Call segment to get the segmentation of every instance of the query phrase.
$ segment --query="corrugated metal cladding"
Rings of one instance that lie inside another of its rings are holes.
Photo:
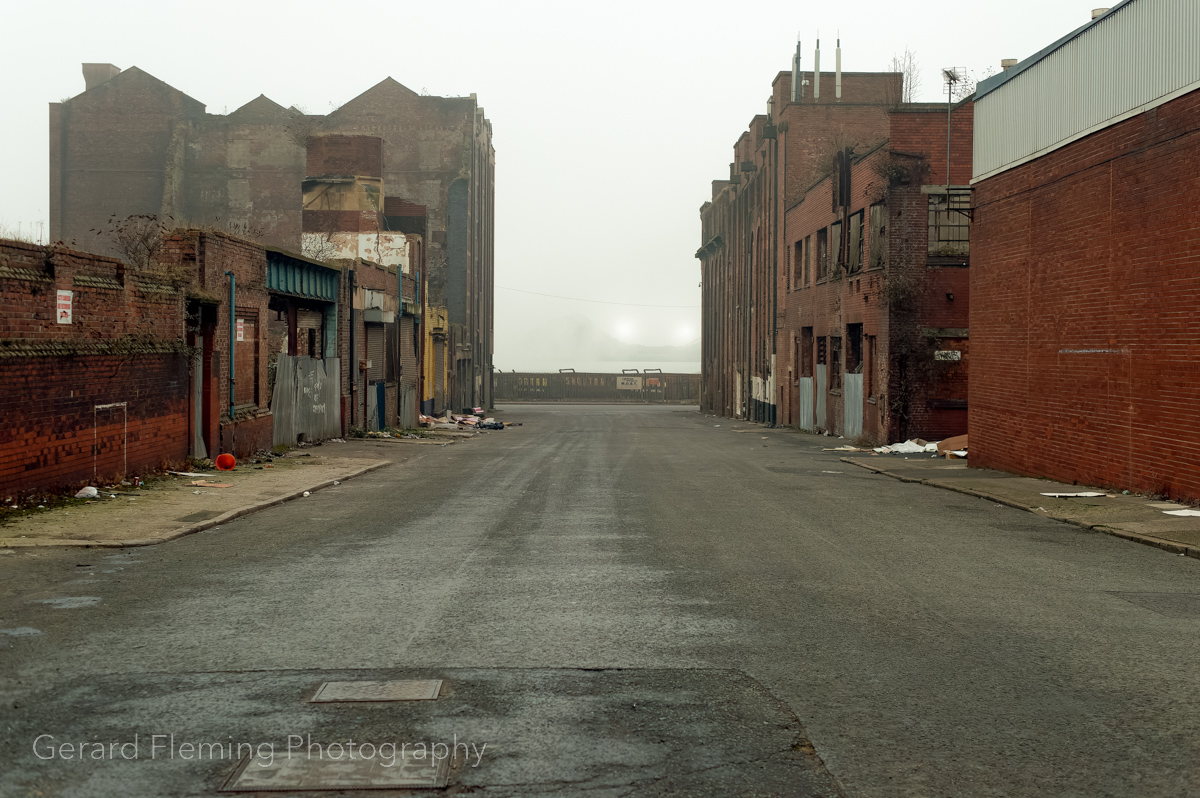
[[[979,180],[1043,155],[1076,139],[1200,87],[1200,3],[1195,0],[1128,0],[1028,65],[1018,64],[1012,77],[1001,75],[980,84],[974,111],[973,180]],[[995,89],[987,84],[997,81]]]
[[[386,352],[384,324],[366,324],[367,359],[371,362],[367,372],[368,379],[372,381],[386,379]]]
[[[276,257],[269,253],[267,275],[267,286],[270,291],[301,297],[333,302],[337,301],[338,271],[301,261]]]

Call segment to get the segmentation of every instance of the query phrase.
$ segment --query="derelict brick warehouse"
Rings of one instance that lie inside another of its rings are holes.
[[[971,465],[1181,498],[1200,499],[1200,426],[1197,422],[1200,280],[1200,67],[1194,56],[1195,27],[1177,22],[1196,12],[1192,0],[1134,0],[1119,6],[1030,61],[979,85],[976,109],[970,404]],[[1133,54],[1152,51],[1161,62],[1152,72]],[[1103,64],[1096,72],[1077,64]]]
[[[796,69],[776,76],[766,114],[756,116],[735,144],[729,179],[712,182],[712,199],[701,207],[702,343],[701,408],[706,412],[882,443],[913,437],[943,438],[966,433],[970,240],[969,187],[973,109],[969,98],[953,104],[904,102],[901,73],[823,73]]]
[[[494,152],[491,125],[475,97],[422,97],[389,77],[326,115],[307,114],[261,96],[227,115],[207,113],[205,105],[134,66],[123,71],[109,64],[84,64],[86,91],[62,103],[50,103],[50,237],[93,248],[94,234],[113,215],[153,214],[172,218],[177,225],[212,225],[261,231],[264,243],[300,252],[303,212],[300,188],[307,176],[306,153],[312,140],[330,134],[378,137],[382,142],[381,178],[389,196],[426,207],[425,275],[421,275],[425,356],[422,407],[426,413],[490,404],[493,339]]]

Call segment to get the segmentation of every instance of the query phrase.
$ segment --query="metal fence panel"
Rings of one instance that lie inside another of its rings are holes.
[[[308,440],[319,440],[339,436],[341,432],[340,399],[340,360],[336,358],[321,359],[280,354],[278,359],[275,384],[271,400],[271,408],[273,415],[273,445],[293,445],[302,434]]]
[[[641,374],[637,380],[621,379],[623,375],[607,373],[540,373],[496,372],[493,381],[495,403],[561,402],[566,403],[644,403],[699,404],[700,374]]]

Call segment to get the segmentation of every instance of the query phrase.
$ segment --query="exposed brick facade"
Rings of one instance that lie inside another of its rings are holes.
[[[952,257],[929,246],[930,197],[946,178],[946,105],[898,103],[901,76],[893,73],[845,73],[841,101],[832,96],[832,75],[822,75],[822,96],[790,102],[791,74],[781,72],[772,86],[772,115],[757,116],[735,144],[730,179],[713,182],[713,199],[701,208],[703,300],[702,409],[718,414],[834,432],[860,434],[848,417],[843,382],[861,384],[861,435],[876,442],[908,436],[944,437],[966,431],[969,286],[965,245]],[[971,171],[972,111],[970,103],[954,108],[951,142],[952,183],[964,198]],[[837,153],[849,154],[849,194],[843,194]],[[825,264],[818,275],[818,246],[823,239]],[[862,240],[841,233],[856,224]]]
[[[972,276],[973,361],[970,391],[971,465],[1194,500],[1200,499],[1200,433],[1195,422],[1196,366],[1200,345],[1195,309],[1200,297],[1200,230],[1195,221],[1200,196],[1200,92],[1192,92],[977,183]]]
[[[0,240],[0,416],[0,498],[11,499],[33,492],[107,482],[184,462],[188,452],[188,364],[183,349],[185,302],[183,292],[164,280],[163,275],[138,272],[113,259],[67,250]],[[56,314],[57,291],[72,292],[72,323],[59,325]]]
[[[303,220],[299,188],[307,175],[308,145],[316,139],[331,135],[375,137],[382,145],[381,180],[393,195],[427,207],[425,298],[433,314],[448,321],[444,337],[426,336],[427,354],[441,364],[442,379],[427,381],[425,398],[438,410],[490,403],[493,326],[494,154],[491,125],[474,96],[461,98],[421,96],[389,78],[326,115],[304,115],[261,96],[226,116],[206,113],[204,105],[135,67],[109,77],[112,70],[100,72],[84,94],[50,106],[50,235],[57,240],[82,240],[114,215],[156,214],[203,227],[216,224],[261,231],[264,243],[299,252]],[[328,169],[338,169],[341,155],[362,156],[360,151],[315,153]],[[335,149],[348,143],[328,141]]]

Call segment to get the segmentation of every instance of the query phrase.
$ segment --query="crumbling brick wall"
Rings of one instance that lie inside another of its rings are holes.
[[[134,271],[118,260],[74,251],[0,240],[0,418],[0,498],[11,499],[32,493],[106,482],[182,462],[187,456],[188,363],[183,340],[185,307],[182,291],[155,275]],[[58,291],[71,291],[71,324],[58,324]]]

